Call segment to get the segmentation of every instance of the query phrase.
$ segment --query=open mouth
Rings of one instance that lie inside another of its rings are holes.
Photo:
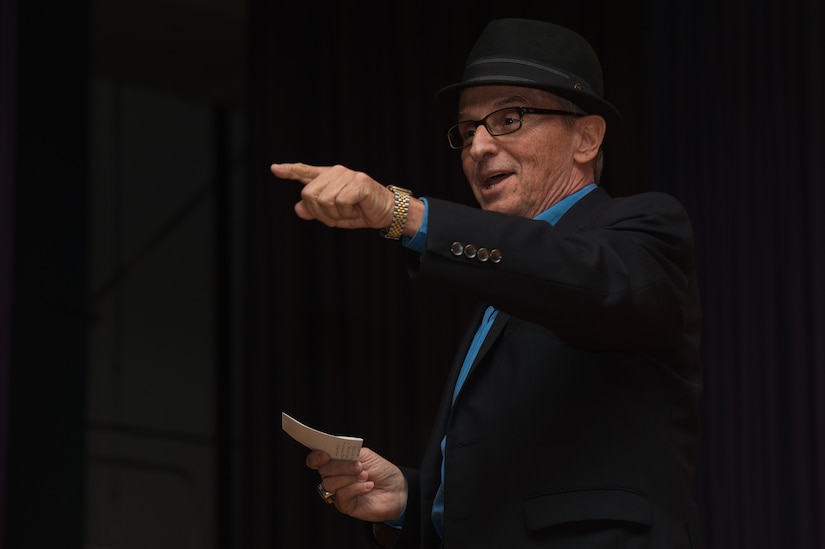
[[[503,181],[513,174],[507,173],[498,173],[500,174],[495,174],[484,179],[481,187],[483,191],[492,190]]]

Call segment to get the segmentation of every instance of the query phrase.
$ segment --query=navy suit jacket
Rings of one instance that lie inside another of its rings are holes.
[[[455,358],[420,469],[404,469],[410,488],[407,516],[397,547],[438,548],[440,543],[430,520],[431,504],[440,483],[441,441],[446,435],[444,541],[445,548],[701,548],[697,515],[691,492],[699,430],[698,403],[701,389],[700,342],[700,303],[695,271],[692,227],[682,205],[671,196],[656,192],[614,199],[599,187],[578,201],[555,225],[430,199],[427,249],[415,262],[418,276],[479,299],[478,319],[487,304],[500,311],[453,406],[451,402],[456,378],[477,324],[471,325]],[[462,253],[469,246],[488,253]]]

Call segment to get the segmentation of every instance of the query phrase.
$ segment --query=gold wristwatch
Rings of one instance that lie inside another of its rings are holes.
[[[391,223],[388,227],[379,230],[382,237],[389,239],[398,240],[402,236],[404,227],[408,218],[410,200],[412,192],[410,190],[392,185],[386,187],[394,193],[394,202]]]

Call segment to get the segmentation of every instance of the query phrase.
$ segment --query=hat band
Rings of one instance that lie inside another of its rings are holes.
[[[463,83],[490,81],[507,81],[527,83],[541,85],[560,86],[559,78],[569,82],[574,76],[553,67],[521,59],[500,57],[479,59],[466,66],[463,77]],[[583,80],[578,80],[577,83],[588,92],[593,93],[589,84]]]

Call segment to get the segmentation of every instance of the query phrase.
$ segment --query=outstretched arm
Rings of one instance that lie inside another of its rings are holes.
[[[352,229],[361,228],[383,229],[389,226],[392,221],[394,194],[389,189],[366,174],[339,165],[333,166],[315,166],[299,163],[271,164],[271,171],[276,177],[298,181],[304,185],[301,194],[301,199],[295,206],[295,211],[300,218],[307,220],[315,219],[331,227]],[[411,199],[404,235],[413,236],[420,226],[424,210],[424,203],[415,198]]]

